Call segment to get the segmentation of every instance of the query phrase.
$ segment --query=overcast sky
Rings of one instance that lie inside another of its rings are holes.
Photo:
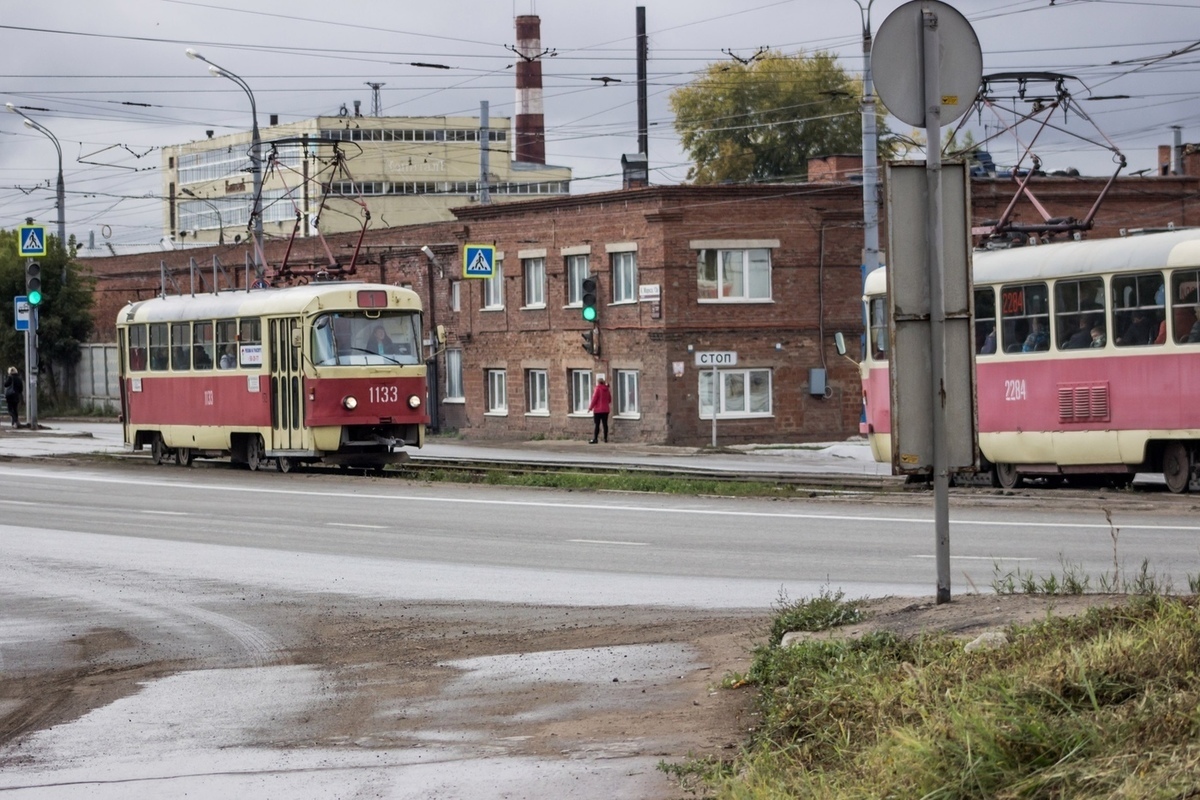
[[[763,46],[789,54],[824,50],[836,54],[849,72],[862,74],[860,0],[443,0],[439,3],[290,0],[255,0],[238,8],[228,0],[5,0],[0,23],[3,101],[16,105],[59,137],[64,155],[68,233],[126,244],[157,242],[161,235],[161,147],[250,128],[249,99],[232,81],[211,77],[203,64],[183,55],[188,46],[244,78],[255,92],[261,125],[274,113],[284,122],[334,114],[360,100],[364,115],[371,112],[371,82],[379,82],[384,115],[476,115],[484,99],[494,116],[510,116],[514,107],[514,16],[535,13],[541,17],[543,60],[548,163],[574,168],[574,194],[619,188],[620,155],[637,150],[635,34],[636,6],[645,6],[649,39],[649,154],[654,184],[683,182],[688,166],[673,130],[668,95],[712,62],[750,57]],[[1171,143],[1170,125],[1182,125],[1184,142],[1200,142],[1200,49],[1169,55],[1200,42],[1200,1],[1186,0],[956,0],[980,38],[985,73],[1050,70],[1079,77],[1067,85],[1078,104],[1129,161],[1127,172],[1155,168],[1157,145]],[[12,114],[0,114],[0,227],[13,228],[27,216],[53,223],[56,164],[53,143]],[[1112,156],[1103,149],[1050,132],[1035,147],[1047,170],[1074,166],[1087,174],[1109,174]],[[1053,123],[1102,143],[1102,135],[1074,113]],[[871,27],[877,29],[902,0],[873,0]],[[990,147],[1001,164],[1016,159],[1017,145],[1010,134]],[[977,139],[996,129],[999,120],[987,115],[970,125]],[[897,133],[912,134],[912,128],[892,118],[887,122]],[[412,67],[410,62],[443,64],[449,70]],[[605,86],[597,77],[621,79]]]

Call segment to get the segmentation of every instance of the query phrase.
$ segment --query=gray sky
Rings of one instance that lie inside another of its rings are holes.
[[[575,194],[618,188],[621,154],[636,151],[635,8],[645,6],[650,49],[649,106],[652,183],[683,182],[688,166],[674,132],[667,96],[710,62],[749,57],[764,46],[790,54],[823,49],[838,55],[847,69],[860,75],[862,22],[857,0],[513,0],[444,0],[440,3],[289,0],[256,0],[237,9],[230,0],[5,0],[0,20],[3,101],[23,108],[58,137],[64,153],[68,231],[85,240],[89,230],[116,243],[157,242],[161,235],[161,147],[250,127],[249,101],[241,90],[183,55],[188,46],[244,78],[255,92],[261,125],[274,113],[284,122],[332,114],[360,99],[364,115],[371,111],[371,82],[380,82],[385,115],[470,115],[487,99],[493,116],[511,116],[514,97],[514,16],[534,12],[542,18],[542,45],[557,54],[543,58],[548,163],[573,167]],[[1129,161],[1127,172],[1155,167],[1157,145],[1171,143],[1170,125],[1182,125],[1184,141],[1200,141],[1200,49],[1162,58],[1200,42],[1200,2],[1193,0],[955,0],[981,40],[985,72],[1060,71],[1081,79],[1067,85],[1080,106]],[[12,228],[28,216],[52,224],[56,162],[52,143],[12,114],[0,114],[0,227]],[[1051,131],[1035,147],[1046,169],[1076,167],[1086,174],[1111,174],[1111,154]],[[1018,145],[1010,134],[990,147],[999,164],[1015,161]],[[901,0],[873,0],[870,25],[875,31]],[[1073,115],[1054,123],[1097,140],[1095,128]],[[988,116],[970,125],[977,139],[998,126],[997,118]],[[410,62],[445,64],[450,70],[411,67]],[[911,127],[889,118],[892,130],[911,135]],[[591,78],[620,78],[607,86]]]

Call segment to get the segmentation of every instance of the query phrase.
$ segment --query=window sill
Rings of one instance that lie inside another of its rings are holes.
[[[485,412],[485,417],[507,417],[508,413],[507,408],[503,410],[491,410]]]
[[[528,411],[523,415],[528,418],[534,417],[539,418],[548,418],[550,415],[549,411]]]
[[[773,298],[698,298],[697,302],[700,304],[774,304]]]
[[[757,420],[770,419],[774,418],[774,413],[747,413],[743,414],[717,414],[717,421],[736,420]],[[700,414],[699,420],[711,422],[712,418],[711,414]]]
[[[624,420],[640,420],[642,416],[639,411],[638,413],[622,414],[618,414],[614,415],[613,419]],[[718,416],[718,421],[720,418]]]
[[[465,404],[465,397],[447,397],[442,399],[442,404]]]
[[[545,304],[540,304],[538,305],[528,305],[520,306],[518,310],[524,311],[535,310],[545,310],[546,308]]]
[[[633,305],[638,305],[639,301],[636,299],[630,299],[626,300],[613,301],[607,305],[610,307],[614,306]]]
[[[489,307],[485,307],[479,310],[484,313],[493,312],[502,312],[506,309],[502,306],[493,306]]]

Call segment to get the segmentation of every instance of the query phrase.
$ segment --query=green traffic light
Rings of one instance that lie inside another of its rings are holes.
[[[589,306],[583,307],[582,313],[583,319],[590,322],[595,321],[597,317],[597,311],[595,307]]]
[[[42,293],[36,289],[28,293],[27,300],[30,306],[38,306],[42,301]]]

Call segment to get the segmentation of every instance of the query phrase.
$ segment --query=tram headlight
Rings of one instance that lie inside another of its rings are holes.
[[[422,403],[421,398],[416,395],[411,395],[408,399],[408,404],[412,409],[416,409],[420,407]]]
[[[349,395],[343,398],[342,403],[343,407],[348,410],[353,410],[357,407],[358,403],[357,399],[353,396]]]

